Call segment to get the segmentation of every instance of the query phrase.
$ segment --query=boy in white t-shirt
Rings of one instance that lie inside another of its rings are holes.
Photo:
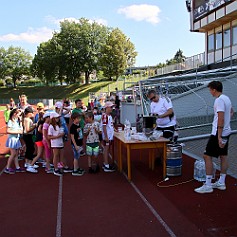
[[[109,158],[108,160],[109,154],[109,150],[112,145],[113,141],[114,132],[113,119],[111,115],[112,110],[115,105],[110,101],[107,101],[104,106],[105,110],[105,113],[102,114],[101,125],[102,123],[102,137],[103,141],[104,149],[103,155],[104,161],[103,167],[102,167],[105,172],[114,172],[115,170],[113,166],[109,164]]]
[[[214,108],[214,116],[212,126],[212,131],[206,146],[203,156],[205,162],[206,174],[206,182],[200,187],[193,190],[198,193],[212,193],[213,189],[226,190],[226,186],[225,182],[228,166],[228,154],[229,140],[231,133],[231,129],[230,125],[231,117],[233,116],[234,112],[230,98],[222,93],[223,89],[223,84],[219,81],[211,81],[208,85],[209,90],[211,95],[215,97]],[[218,180],[214,183],[212,183],[213,173],[213,166],[212,157],[216,157],[216,158],[220,157],[220,176]]]

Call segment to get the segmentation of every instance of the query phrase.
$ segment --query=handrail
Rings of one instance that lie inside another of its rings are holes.
[[[205,63],[205,52],[189,57],[187,57],[183,62],[170,65],[157,69],[157,73],[156,76],[163,75],[170,73],[176,70],[180,70],[184,71],[191,73],[197,71],[198,67],[200,69],[207,66],[208,64]],[[231,70],[232,68],[234,59],[235,60],[237,60],[232,58],[237,55],[237,53],[236,53],[215,62],[216,63],[224,62],[225,61],[230,58],[231,59],[230,62]],[[188,62],[188,61],[193,63],[190,63],[191,67],[186,67],[186,65]],[[200,60],[203,56],[203,60],[201,61],[201,65],[200,63],[196,63]],[[219,68],[219,70],[223,69],[224,67],[223,68]],[[162,73],[159,73],[160,72]]]

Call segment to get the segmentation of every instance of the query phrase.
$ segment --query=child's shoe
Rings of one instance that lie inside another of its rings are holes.
[[[82,176],[84,173],[78,169],[76,172],[75,169],[72,173],[73,176]]]
[[[11,168],[7,169],[9,168],[5,168],[4,173],[9,174],[15,174],[15,170]]]

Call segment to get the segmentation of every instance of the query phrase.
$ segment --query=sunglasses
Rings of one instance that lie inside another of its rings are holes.
[[[152,101],[156,98],[155,94],[154,96],[150,98],[150,101]]]

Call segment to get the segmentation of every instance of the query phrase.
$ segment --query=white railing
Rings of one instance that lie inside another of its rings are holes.
[[[168,65],[164,67],[157,69],[156,74],[157,75],[162,75],[173,72],[173,71],[177,71],[188,70],[195,69],[203,65],[205,65],[205,52],[192,56],[193,57],[188,57],[184,59],[184,62],[170,65]]]

